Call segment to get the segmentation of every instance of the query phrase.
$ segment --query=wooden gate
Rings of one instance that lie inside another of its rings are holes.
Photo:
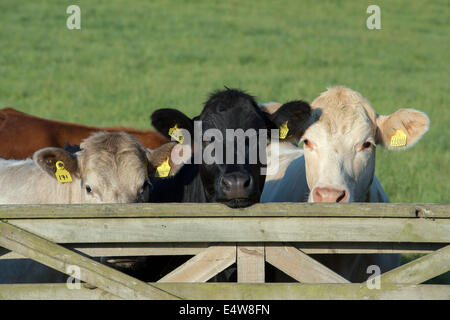
[[[277,203],[258,204],[244,209],[231,209],[221,204],[182,204],[47,205],[0,205],[0,260],[7,259],[29,258],[69,275],[68,266],[78,266],[83,283],[79,289],[70,289],[67,284],[0,284],[0,299],[271,299],[450,299],[450,285],[434,285],[422,283],[450,270],[450,207],[446,204],[373,204],[363,203],[341,204]],[[426,253],[419,258],[381,275],[379,289],[372,289],[365,283],[351,283],[309,256],[309,254],[400,253]],[[148,256],[153,255],[193,255],[191,259],[154,283],[145,283],[95,261],[89,257],[108,256]],[[294,278],[298,283],[264,283],[265,261]],[[237,267],[238,283],[204,283],[234,263]]]

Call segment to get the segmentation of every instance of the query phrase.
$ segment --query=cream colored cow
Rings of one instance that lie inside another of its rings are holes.
[[[147,200],[148,194],[148,175],[151,170],[154,161],[161,158],[158,151],[152,151],[141,146],[134,137],[124,132],[98,132],[83,141],[80,146],[82,151],[72,154],[60,148],[46,148],[39,150],[34,154],[33,159],[19,160],[8,160],[0,159],[0,204],[78,203],[127,203]],[[65,183],[57,182],[57,161],[63,162],[64,170],[68,171],[72,181]]]
[[[302,137],[304,144],[303,150],[296,147],[297,141],[287,141],[269,145],[267,151],[269,173],[271,166],[278,166],[276,173],[267,176],[260,202],[388,202],[388,198],[375,175],[375,151],[377,144],[392,150],[402,150],[413,146],[429,128],[429,119],[424,113],[411,109],[401,109],[388,116],[376,114],[370,103],[360,94],[348,88],[339,86],[328,89],[311,103],[313,111],[309,126]],[[398,256],[389,255],[349,255],[341,256],[319,256],[321,261],[348,279],[355,281],[364,280],[366,266],[377,263],[384,272],[399,264]],[[265,112],[273,112],[280,104],[271,103],[261,106]],[[274,148],[279,148],[278,154]]]
[[[123,203],[148,201],[149,189],[148,175],[167,158],[176,143],[168,143],[155,150],[150,150],[142,147],[134,137],[124,132],[98,132],[83,141],[80,146],[81,150],[73,155],[61,148],[47,148],[39,150],[34,154],[33,159],[21,160],[6,160],[0,159],[0,204],[83,203]],[[67,276],[29,259],[19,260],[0,260],[0,283],[65,282]],[[56,165],[57,161],[62,161],[65,168],[70,174],[72,181],[63,184],[57,181],[56,174]]]
[[[333,87],[316,98],[311,105],[313,110],[311,123],[303,135],[304,147],[303,152],[288,142],[280,142],[280,162],[291,163],[284,158],[294,159],[304,155],[304,164],[299,164],[299,168],[304,165],[305,170],[298,170],[305,176],[298,180],[306,179],[308,189],[301,189],[302,195],[295,195],[297,201],[308,192],[308,202],[385,202],[383,191],[379,194],[373,194],[377,188],[373,188],[374,175],[375,165],[375,147],[380,145],[391,150],[404,150],[414,145],[429,128],[429,118],[423,113],[413,109],[401,109],[390,115],[386,116],[376,114],[369,102],[357,92],[344,87]],[[279,190],[288,191],[283,186],[284,182],[280,179],[288,168],[281,165],[276,174],[267,177],[266,184],[271,181],[278,181],[264,197],[275,199]],[[268,157],[269,165],[277,160],[271,158],[273,146],[268,147]],[[268,107],[262,106],[267,110],[276,110],[276,103],[270,103]]]

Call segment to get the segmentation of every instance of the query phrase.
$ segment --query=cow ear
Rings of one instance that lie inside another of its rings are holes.
[[[194,129],[194,121],[178,110],[174,109],[165,108],[156,110],[151,116],[151,123],[155,129],[166,137],[171,139],[169,132],[171,129],[175,128],[187,130],[192,137]]]
[[[282,105],[281,103],[275,102],[269,102],[261,104],[258,105],[263,112],[267,114],[272,114],[276,112]]]
[[[163,145],[158,148],[153,150],[145,148],[146,153],[149,164],[149,175],[159,177],[165,177],[174,176],[181,168],[185,164],[185,160],[190,158],[191,147],[187,146],[174,142],[170,142]]]
[[[56,179],[55,173],[57,169],[56,164],[59,161],[63,161],[64,169],[69,172],[71,176],[80,177],[78,162],[76,156],[60,148],[45,148],[34,152],[33,159],[40,168],[51,176]]]
[[[377,127],[376,136],[376,143],[386,147],[391,150],[401,150],[406,149],[414,145],[428,130],[430,121],[428,117],[425,113],[412,109],[401,109],[390,115],[377,115],[376,122]]]
[[[266,112],[267,117],[272,125],[272,127],[280,129],[280,140],[294,139],[299,140],[304,133],[310,122],[311,112],[311,107],[307,102],[301,101],[291,101],[276,108],[276,110],[271,113]]]

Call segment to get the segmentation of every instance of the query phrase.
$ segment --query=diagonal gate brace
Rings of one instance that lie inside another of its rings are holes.
[[[179,297],[153,286],[147,284],[123,273],[106,266],[29,232],[14,226],[6,222],[0,221],[0,245],[8,249],[46,265],[54,269],[64,273],[69,274],[66,270],[66,266],[73,265],[80,267],[80,280],[84,281],[121,298],[128,299],[181,299]]]
[[[159,280],[157,282],[205,282],[225,269],[229,266],[236,262],[236,244],[224,244],[222,245],[214,245],[209,247],[198,254]]]
[[[266,247],[266,261],[287,274],[296,280],[302,283],[349,283],[349,281],[344,278],[298,249],[290,245],[286,245],[282,246],[274,244],[268,244]]]
[[[450,245],[447,246],[412,261],[382,274],[380,279],[382,283],[411,284],[419,284],[442,274],[450,270]]]

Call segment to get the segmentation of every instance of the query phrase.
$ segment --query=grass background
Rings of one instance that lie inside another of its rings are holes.
[[[310,102],[328,87],[334,85],[345,85],[362,93],[380,114],[389,114],[402,107],[416,108],[427,113],[431,120],[431,130],[411,150],[395,152],[378,148],[376,172],[392,202],[449,202],[450,112],[447,105],[449,96],[449,16],[450,3],[446,0],[423,1],[374,1],[380,6],[382,30],[366,29],[367,8],[373,1],[276,1],[270,0],[248,1],[174,1],[157,1],[119,0],[111,1],[1,0],[0,5],[0,108],[8,106],[45,118],[101,126],[127,126],[145,129],[149,127],[149,116],[156,108],[175,107],[192,116],[197,115],[210,92],[224,86],[241,88],[256,96],[258,102],[303,99]],[[81,30],[67,30],[66,25],[66,7],[75,3],[81,7]]]

